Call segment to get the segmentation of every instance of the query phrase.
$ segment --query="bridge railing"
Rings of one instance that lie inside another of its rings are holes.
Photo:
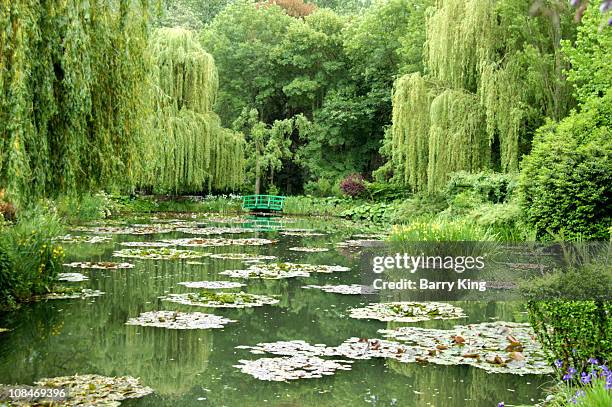
[[[285,197],[284,196],[268,195],[250,195],[248,196],[243,196],[243,201],[242,208],[249,210],[271,210],[280,211],[283,209]]]

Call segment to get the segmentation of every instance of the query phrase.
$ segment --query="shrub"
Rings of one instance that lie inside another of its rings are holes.
[[[415,218],[420,218],[426,216],[432,216],[437,214],[444,210],[448,207],[448,203],[444,196],[440,194],[434,194],[420,193],[396,205],[396,210],[391,219],[393,223],[406,223]]]
[[[527,300],[530,321],[551,362],[559,360],[566,366],[573,366],[578,369],[584,369],[589,358],[612,361],[612,325],[609,316],[612,311],[612,303],[609,298],[612,285],[612,270],[605,264],[590,264],[582,267],[556,271],[543,277],[528,282],[522,289]]]
[[[408,198],[410,195],[408,190],[405,186],[398,184],[387,182],[377,182],[367,183],[366,181],[365,185],[367,194],[369,198],[378,201],[395,201],[395,200]]]
[[[522,223],[522,212],[518,204],[514,203],[493,204],[489,203],[485,203],[475,208],[465,216],[470,221],[485,229],[491,230],[502,241],[514,241],[535,240],[528,228]]]
[[[311,195],[317,197],[326,197],[334,195],[334,186],[332,182],[325,178],[321,178],[316,181],[310,181],[304,185],[304,193],[307,195]]]
[[[467,173],[469,172],[457,172],[452,174],[445,188],[445,195],[451,198],[461,193],[468,191],[479,197],[483,202],[502,203],[509,201],[512,197],[516,189],[517,183],[517,174],[506,174],[491,172]]]
[[[519,186],[520,204],[524,209],[528,223],[535,229],[538,237],[544,237],[546,233],[570,239],[582,238],[599,239],[608,239],[612,216],[612,127],[610,121],[612,117],[612,101],[606,104],[602,102],[578,114],[571,115],[558,124],[547,124],[538,130],[531,154],[523,160]],[[607,99],[612,99],[612,90]]]
[[[394,206],[392,204],[382,203],[366,203],[362,205],[355,206],[341,212],[339,216],[357,220],[366,220],[374,222],[387,222],[395,210]]]
[[[358,174],[351,174],[341,181],[340,186],[341,191],[346,195],[355,198],[363,195],[366,189],[365,186],[365,181],[362,175]]]

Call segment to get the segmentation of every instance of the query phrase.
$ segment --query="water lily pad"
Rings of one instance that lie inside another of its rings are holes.
[[[129,269],[134,267],[134,265],[130,263],[103,262],[75,262],[64,264],[64,266],[68,267],[86,269]]]
[[[138,235],[159,234],[172,232],[177,228],[170,225],[164,224],[149,224],[147,225],[140,225],[140,227],[110,226],[86,227],[76,227],[71,230],[75,231],[99,234],[123,234]]]
[[[83,299],[100,296],[104,294],[102,291],[85,288],[80,290],[67,290],[60,292],[54,292],[35,297],[35,299],[50,300],[75,299]]]
[[[304,230],[287,230],[280,232],[281,235],[286,236],[308,237],[313,236],[325,236],[325,234],[323,233]]]
[[[371,240],[383,240],[387,238],[389,236],[386,234],[381,234],[355,234],[351,236],[356,239]]]
[[[280,279],[296,277],[309,277],[311,273],[332,273],[338,271],[347,271],[351,269],[342,266],[330,265],[297,264],[295,263],[271,263],[269,264],[258,264],[252,265],[248,268],[243,270],[227,270],[220,273],[219,274],[237,278],[252,279],[250,278],[271,279]]]
[[[150,249],[124,249],[114,252],[112,256],[118,257],[143,259],[164,260],[187,259],[195,259],[205,257],[212,253],[206,253],[187,250],[183,250],[168,248],[152,248]]]
[[[160,297],[163,301],[167,301],[187,305],[215,308],[242,308],[276,304],[280,301],[268,296],[243,293],[245,292],[233,293],[225,292],[217,293],[204,291],[199,293],[173,294]]]
[[[360,239],[358,240],[347,240],[342,242],[336,243],[335,247],[344,248],[357,248],[377,245],[381,243],[381,240],[364,239]]]
[[[89,244],[93,244],[107,242],[113,239],[107,236],[88,236],[82,235],[74,236],[69,234],[63,236],[55,237],[53,240],[54,242],[68,244],[66,243]]]
[[[388,303],[374,303],[362,308],[354,308],[349,310],[351,318],[362,319],[376,319],[382,321],[409,322],[415,322],[439,319],[457,319],[466,317],[462,309],[446,303],[432,302],[390,302]]]
[[[61,402],[61,404],[67,406],[114,406],[119,405],[121,400],[136,398],[140,398],[149,394],[153,393],[153,389],[142,385],[138,379],[129,376],[119,377],[108,377],[97,375],[77,375],[73,376],[69,376],[50,378],[44,378],[34,383],[38,386],[66,388],[69,396],[67,400]]]
[[[86,276],[80,273],[59,273],[58,276],[58,281],[75,282],[80,282],[89,280],[90,279]]]
[[[310,285],[304,286],[301,288],[310,289],[319,289],[325,292],[349,295],[362,295],[373,294],[377,291],[370,286],[352,284],[354,285],[326,285],[322,286],[316,285]]]
[[[308,247],[292,247],[288,250],[300,252],[316,253],[321,252],[326,252],[330,250],[326,248]]]
[[[332,375],[338,370],[351,370],[351,361],[343,360],[329,360],[316,357],[296,356],[291,357],[263,358],[251,361],[247,360],[240,360],[238,365],[234,366],[243,372],[263,381],[285,381],[301,379],[316,378]]]
[[[534,339],[535,335],[529,324],[497,321],[463,326],[456,326],[451,330],[428,329],[411,327],[403,327],[391,330],[380,330],[385,336],[407,344],[420,352],[422,357],[428,362],[447,365],[468,364],[493,373],[532,374],[549,374],[553,372],[539,343]]]
[[[260,343],[255,346],[238,346],[237,349],[249,349],[251,353],[305,358],[312,357],[341,357],[359,360],[377,358],[390,358],[402,363],[409,363],[449,365],[468,365],[485,370],[490,373],[527,374],[549,374],[553,372],[539,343],[534,339],[535,335],[529,324],[524,324],[499,321],[491,323],[486,323],[457,326],[449,330],[412,327],[404,327],[388,330],[378,330],[387,337],[395,340],[361,338],[353,337],[335,347],[318,344],[313,345],[301,340]]]
[[[172,243],[156,241],[135,241],[133,242],[121,242],[120,245],[128,247],[169,247],[174,245]]]
[[[248,246],[258,246],[275,243],[273,240],[258,238],[236,239],[212,238],[202,239],[197,238],[193,239],[185,239],[163,240],[163,242],[178,246],[187,247],[206,247],[229,246],[233,245]]]
[[[225,289],[238,288],[246,285],[241,283],[236,282],[224,281],[191,281],[189,282],[179,282],[178,284],[189,288],[212,289]]]
[[[191,227],[187,228],[179,228],[175,230],[186,234],[199,235],[211,235],[234,234],[239,234],[252,232],[253,231],[245,228],[235,227],[208,227],[204,228]]]
[[[216,315],[197,312],[190,313],[170,311],[152,311],[143,313],[136,318],[132,318],[127,321],[125,325],[132,325],[158,327],[169,329],[203,329],[224,328],[225,325],[237,321],[224,318]]]
[[[265,260],[273,260],[277,258],[276,256],[268,255],[264,255],[245,253],[218,253],[210,256],[212,258],[230,260],[256,261]]]

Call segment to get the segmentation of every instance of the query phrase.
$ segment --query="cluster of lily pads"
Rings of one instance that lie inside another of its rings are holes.
[[[292,247],[288,249],[291,251],[302,252],[315,253],[322,252],[326,252],[330,250],[328,248],[308,247]]]
[[[89,244],[93,244],[107,242],[113,239],[107,236],[95,236],[77,235],[73,235],[67,234],[69,235],[59,236],[53,239],[54,242],[68,244],[68,243]]]
[[[301,287],[307,289],[319,289],[323,291],[328,293],[332,293],[348,295],[361,295],[374,294],[377,290],[370,286],[353,284],[351,285],[325,285],[321,286],[317,285],[308,285]]]
[[[207,227],[203,228],[193,227],[189,227],[185,228],[177,228],[176,231],[181,232],[186,234],[201,235],[210,235],[233,234],[239,234],[252,232],[252,230],[246,228],[238,227]]]
[[[126,263],[124,262],[120,263],[112,262],[74,262],[70,263],[63,264],[67,267],[86,269],[129,269],[134,267],[134,265],[130,263]]]
[[[118,234],[139,235],[160,234],[169,233],[176,230],[176,226],[172,226],[167,224],[145,224],[143,225],[121,226],[104,226],[88,227],[86,226],[76,227],[71,230],[75,231],[97,234]]]
[[[468,365],[483,369],[490,373],[525,374],[551,374],[552,370],[540,345],[533,339],[534,333],[528,324],[523,324],[499,321],[497,322],[458,326],[450,330],[403,327],[393,330],[378,330],[387,337],[395,340],[359,338],[353,336],[335,348],[321,344],[312,345],[300,340],[263,343],[252,346],[239,346],[238,349],[249,349],[252,354],[270,354],[281,357],[273,358],[265,358],[252,361],[241,361],[242,365],[236,366],[244,372],[262,380],[291,380],[297,378],[321,377],[308,375],[296,377],[294,371],[305,368],[287,362],[286,359],[299,360],[307,363],[311,358],[340,357],[349,359],[332,362],[339,363],[376,358],[388,358],[403,363],[409,363],[449,365]]]
[[[70,406],[119,406],[120,402],[127,399],[139,398],[153,393],[153,389],[142,385],[138,379],[129,376],[119,377],[109,377],[97,375],[76,375],[50,378],[44,378],[34,383],[36,386],[48,388],[61,388],[66,389],[67,398],[57,405]],[[49,398],[40,397],[34,400],[32,405],[56,405],[57,402],[51,402]],[[9,400],[0,400],[4,402]]]
[[[216,315],[197,312],[188,313],[172,311],[152,311],[143,313],[136,318],[132,318],[127,321],[125,325],[133,325],[165,328],[182,330],[189,329],[205,329],[222,328],[229,323],[236,322],[235,320],[227,319]]]
[[[195,238],[163,240],[162,241],[163,243],[167,243],[174,246],[191,247],[207,247],[230,246],[234,245],[247,246],[258,246],[275,243],[275,241],[269,239],[257,238],[232,239],[218,238],[209,238],[205,239]]]
[[[241,292],[234,293],[228,292],[215,293],[215,292],[202,291],[198,293],[172,294],[160,297],[163,301],[167,301],[185,305],[198,306],[210,308],[243,308],[277,304],[279,300],[268,296],[252,294]]]
[[[190,281],[188,282],[179,282],[178,284],[184,286],[188,288],[209,289],[223,289],[240,288],[246,285],[241,283],[236,282],[224,281]]]
[[[81,282],[89,280],[89,278],[81,273],[59,273],[58,276],[57,280],[59,281],[72,282]]]
[[[220,273],[219,274],[228,276],[234,278],[252,279],[256,278],[265,279],[280,279],[296,277],[308,277],[313,273],[330,273],[351,270],[347,267],[332,265],[319,265],[291,263],[270,263],[268,264],[257,264],[241,270],[227,270]]]
[[[218,253],[210,255],[211,258],[229,260],[255,261],[255,260],[259,261],[264,260],[273,260],[278,257],[271,255],[263,255],[247,253]]]
[[[189,250],[182,250],[171,248],[150,248],[146,249],[124,249],[114,252],[113,256],[117,257],[128,258],[162,260],[189,259],[196,259],[205,257],[210,255],[212,253],[206,253]]]
[[[298,229],[284,229],[286,230],[280,232],[280,234],[284,236],[301,237],[306,237],[323,236],[326,234],[322,233],[308,230]]]
[[[263,358],[250,361],[248,360],[240,360],[238,365],[233,366],[239,369],[244,373],[248,374],[260,380],[269,381],[284,381],[311,378],[319,378],[329,375],[333,375],[338,370],[351,370],[351,361],[343,360],[332,360],[324,359],[314,356],[292,356],[290,357]]]
[[[37,300],[51,300],[74,299],[84,299],[94,297],[98,297],[104,294],[102,291],[85,288],[81,289],[64,289],[57,292],[53,292],[34,297]]]
[[[362,308],[353,308],[349,310],[351,318],[360,319],[374,319],[382,321],[407,322],[417,322],[435,319],[457,319],[466,317],[462,309],[447,303],[431,302],[389,302],[387,303],[374,303]]]

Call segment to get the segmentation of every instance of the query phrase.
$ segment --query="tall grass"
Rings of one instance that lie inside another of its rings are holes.
[[[3,222],[0,226],[0,308],[14,307],[17,302],[25,300],[32,296],[50,291],[61,269],[64,255],[63,248],[59,245],[53,243],[52,238],[63,233],[56,211],[47,207],[37,207],[37,208],[22,212],[16,225]]]

